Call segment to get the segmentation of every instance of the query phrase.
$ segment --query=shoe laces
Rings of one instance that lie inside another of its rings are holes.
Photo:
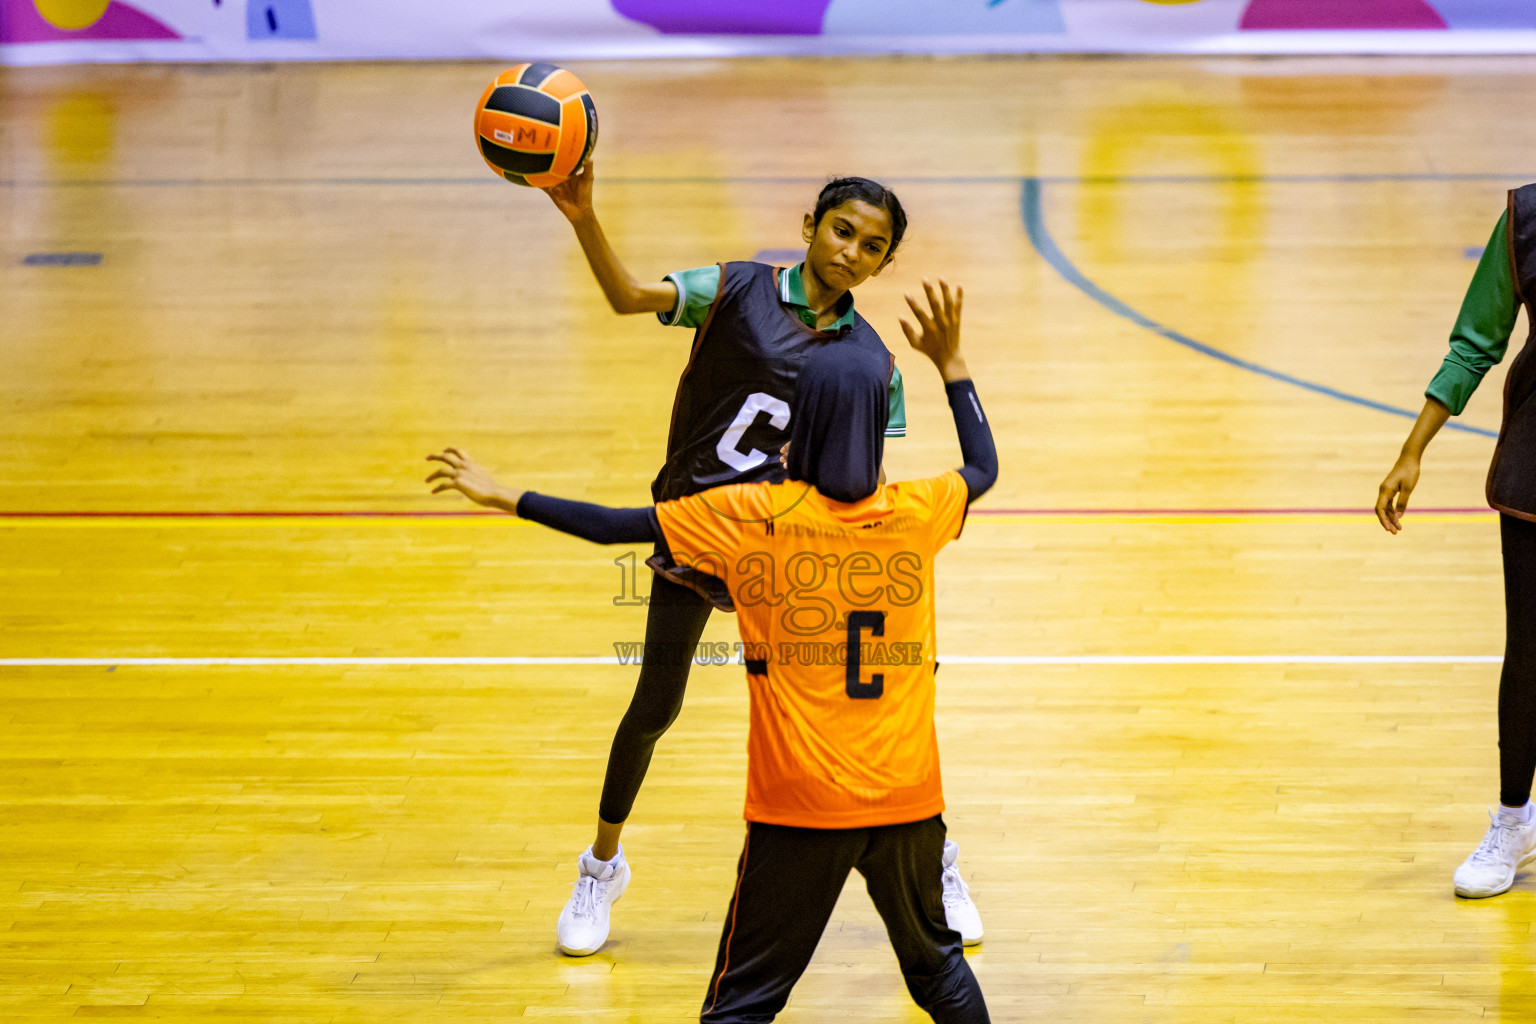
[[[1475,863],[1502,863],[1508,860],[1517,842],[1523,823],[1508,823],[1501,821],[1496,813],[1489,811],[1491,823],[1482,841],[1472,855],[1471,860]]]
[[[574,885],[574,891],[571,903],[573,917],[591,920],[597,916],[597,903],[603,892],[599,887],[605,884],[590,876],[583,875]]]
[[[942,876],[943,886],[943,904],[948,905],[955,905],[964,903],[968,901],[968,886],[961,875],[956,865],[949,865],[944,868]]]

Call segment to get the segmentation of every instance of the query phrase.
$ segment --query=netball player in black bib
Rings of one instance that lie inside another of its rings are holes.
[[[1499,802],[1482,841],[1453,874],[1454,892],[1463,898],[1487,898],[1511,889],[1521,868],[1536,859],[1536,810],[1531,799],[1536,763],[1536,183],[1511,190],[1469,286],[1450,336],[1449,351],[1425,392],[1426,402],[1391,471],[1379,486],[1375,509],[1382,526],[1393,535],[1401,531],[1409,497],[1418,483],[1424,449],[1452,415],[1460,414],[1488,371],[1505,358],[1521,307],[1525,307],[1530,334],[1511,364],[1505,381],[1503,418],[1486,485],[1486,500],[1499,512],[1506,605],[1506,644],[1497,701],[1498,740],[1500,769]]]
[[[546,190],[573,228],[595,277],[615,313],[656,313],[662,324],[694,328],[692,350],[676,391],[664,465],[652,485],[653,501],[671,500],[728,483],[782,480],[779,451],[790,435],[791,401],[799,368],[810,351],[825,344],[851,345],[878,355],[890,368],[887,437],[905,434],[903,391],[894,360],[873,328],[854,310],[851,290],[886,267],[897,250],[907,225],[904,212],[894,193],[868,178],[838,178],[824,187],[802,225],[808,250],[805,262],[787,269],[754,262],[731,262],[671,274],[659,282],[640,282],[627,271],[608,242],[591,206],[593,173],[590,165],[560,185]],[[657,556],[649,601],[643,662],[633,698],[616,731],[604,781],[595,841],[579,858],[578,882],[556,925],[560,951],[578,957],[596,952],[608,938],[610,907],[623,894],[631,874],[619,840],[658,741],[679,713],[694,652],[712,608],[709,577],[690,576]],[[957,847],[947,842],[942,862],[947,921],[967,945],[981,941],[982,923],[956,866]]]

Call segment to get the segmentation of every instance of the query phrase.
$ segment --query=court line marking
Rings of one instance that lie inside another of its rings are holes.
[[[1237,368],[1328,397],[1395,416],[1416,419],[1417,413],[1290,375],[1241,358],[1201,342],[1151,319],[1097,286],[1070,262],[1052,240],[1044,224],[1042,193],[1044,184],[1096,185],[1254,183],[1313,183],[1438,182],[1530,180],[1530,175],[1471,173],[1408,172],[1400,173],[1221,175],[1025,176],[1022,203],[1026,231],[1034,248],[1060,275],[1105,308],[1170,341]],[[375,178],[67,179],[61,181],[0,179],[0,187],[21,188],[75,187],[223,187],[334,185],[339,186],[501,184],[496,178],[474,177]],[[805,184],[822,180],[809,177],[616,177],[604,179],[611,184],[652,185],[679,184]],[[1007,176],[889,177],[889,182],[901,184],[1001,184],[1017,180]],[[1497,432],[1451,420],[1445,428],[1495,439]]]
[[[252,509],[214,510],[23,510],[0,511],[0,519],[68,518],[161,519],[238,518],[274,519],[299,518],[475,519],[516,519],[504,512],[475,510],[272,510]],[[1292,515],[1373,515],[1371,508],[1333,507],[1285,507],[1263,508],[1222,507],[1116,508],[1053,508],[971,509],[968,516],[989,516],[1076,515],[1080,516],[1163,515],[1227,515],[1250,516]],[[1414,510],[1421,513],[1450,514],[1485,514],[1489,507],[1427,507]]]
[[[0,658],[0,667],[440,667],[587,666],[633,667],[640,659],[620,659],[616,656],[591,657],[453,656],[391,657],[184,657]],[[938,660],[944,664],[987,666],[1123,666],[1352,665],[1435,665],[1498,664],[1504,660],[1498,655],[1293,655],[1129,655],[943,656]],[[728,664],[715,659],[695,659],[699,666]]]
[[[1377,401],[1294,376],[1237,356],[1197,340],[1146,316],[1094,283],[1066,257],[1050,235],[1044,220],[1043,185],[1040,178],[1023,178],[1021,209],[1026,232],[1034,249],[1062,278],[1109,311],[1169,341],[1236,368],[1333,399],[1412,420],[1417,419],[1418,412]],[[1445,424],[1446,428],[1489,438],[1498,438],[1498,432],[1452,420]]]
[[[0,512],[0,519],[63,518],[98,519],[194,519],[211,518],[248,519],[332,518],[451,519],[517,519],[505,512],[472,510],[245,510],[68,510],[10,511]]]
[[[1070,283],[1110,311],[1170,341],[1234,367],[1339,400],[1400,417],[1417,418],[1415,412],[1322,385],[1241,358],[1201,342],[1147,317],[1090,281],[1058,248],[1044,224],[1043,185],[1148,184],[1434,182],[1528,180],[1532,175],[1424,172],[1405,173],[1220,175],[1031,176],[1023,179],[1022,211],[1027,234],[1037,253]],[[0,179],[0,187],[90,187],[133,186],[162,187],[280,185],[417,185],[498,184],[496,180],[478,176],[471,178],[126,179],[77,179],[60,181]],[[1353,515],[1352,510],[1018,510],[972,513],[1014,516],[1114,519],[1120,521],[1232,521],[1261,516],[1314,517]],[[332,517],[381,518],[389,514],[364,512],[84,513],[0,513],[0,519],[86,517],[117,519],[160,517],[208,518],[225,517],[316,519]],[[695,184],[714,183],[801,184],[821,180],[808,177],[695,177],[691,178],[615,177],[604,180],[614,184]],[[890,177],[892,183],[1003,184],[1018,180],[1011,176]],[[1497,432],[1451,420],[1446,428],[1496,439]],[[474,516],[481,513],[407,512],[394,515],[420,518]],[[1428,510],[1440,515],[1485,514],[1486,510]]]
[[[1076,515],[1069,513],[1045,515],[991,516],[977,520],[977,526],[1039,524],[1114,525],[1252,524],[1257,523],[1294,525],[1299,524],[1369,524],[1376,527],[1377,520],[1373,512],[1343,514],[1269,514],[1251,515],[1229,514],[1155,514],[1133,515],[1101,514]],[[1481,524],[1497,522],[1497,514],[1489,509],[1476,514],[1438,514],[1409,511],[1409,521],[1418,524]]]
[[[195,513],[170,512],[104,513],[0,513],[0,533],[19,530],[142,529],[165,530],[206,529],[379,529],[419,527],[493,529],[529,527],[531,522],[499,513],[324,512],[320,513],[239,511]],[[1268,523],[1280,525],[1376,523],[1372,509],[1146,510],[1086,509],[971,510],[968,517],[979,526],[1058,525],[1151,525]],[[1488,508],[1410,509],[1409,520],[1422,524],[1482,524],[1496,521],[1498,515]]]
[[[21,530],[138,529],[170,530],[199,529],[332,529],[433,527],[495,529],[528,527],[531,522],[500,513],[320,512],[234,512],[38,513],[0,513],[0,532]],[[1374,511],[1362,509],[1146,510],[1088,509],[971,510],[968,518],[980,526],[1073,524],[1077,525],[1266,524],[1375,523]],[[1407,514],[1413,523],[1464,524],[1494,522],[1498,516],[1490,508],[1413,509]]]
[[[1379,173],[1288,174],[1037,175],[1032,179],[1047,184],[1097,185],[1262,184],[1340,184],[1394,182],[1411,183],[1494,182],[1510,181],[1524,183],[1536,179],[1536,173],[1493,173],[1383,172]],[[157,188],[338,186],[342,187],[505,186],[504,182],[487,174],[470,176],[372,177],[69,179],[0,179],[0,188],[62,188],[131,187]],[[822,185],[826,178],[817,176],[615,176],[603,178],[605,185],[795,185]],[[1018,174],[958,176],[895,175],[883,178],[887,183],[909,185],[1016,185]]]

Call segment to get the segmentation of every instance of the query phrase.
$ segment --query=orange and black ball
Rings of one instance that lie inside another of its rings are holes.
[[[584,84],[571,72],[548,62],[524,63],[500,73],[482,95],[475,111],[475,138],[485,162],[500,176],[513,183],[541,188],[556,185],[574,173],[587,159],[596,143],[598,127],[594,103]]]

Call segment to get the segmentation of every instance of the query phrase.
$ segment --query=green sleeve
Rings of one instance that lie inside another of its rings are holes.
[[[663,325],[697,328],[703,324],[718,293],[721,277],[721,269],[718,264],[668,274],[664,279],[673,282],[678,292],[677,304],[672,311],[656,314]]]
[[[903,380],[899,368],[895,368],[889,385],[888,400],[888,420],[884,437],[906,437],[906,417]]]
[[[1520,308],[1515,293],[1508,241],[1508,211],[1499,219],[1475,271],[1450,337],[1450,351],[1424,394],[1444,404],[1454,416],[1460,414],[1488,370],[1503,359]]]

